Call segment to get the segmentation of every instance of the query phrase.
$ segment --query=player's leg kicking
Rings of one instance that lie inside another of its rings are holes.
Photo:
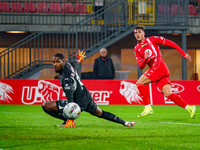
[[[150,68],[147,72],[144,73],[137,82],[136,84],[137,86],[144,103],[145,107],[144,111],[139,115],[137,116],[139,117],[143,117],[149,115],[150,115],[153,113],[153,109],[151,107],[149,96],[149,92],[146,86],[144,86],[152,82],[156,82],[158,87],[166,97],[172,101],[176,104],[185,109],[190,113],[190,117],[193,118],[195,118],[195,110],[196,108],[197,107],[188,105],[181,97],[174,94],[171,90],[170,80],[169,78],[170,74],[168,69],[165,63],[161,63],[157,68],[155,67]]]
[[[145,117],[145,116],[153,114],[153,110],[151,106],[149,96],[149,92],[146,86],[142,84],[136,84],[140,93],[140,94],[142,97],[145,107],[143,112],[139,115],[137,116],[140,117]]]
[[[151,106],[149,96],[149,92],[146,86],[147,84],[151,83],[151,80],[146,76],[144,75],[143,74],[137,82],[136,85],[140,93],[140,94],[145,106],[144,111],[139,115],[137,116],[140,117],[145,117],[145,116],[153,114],[153,110]]]
[[[182,96],[175,95],[175,94],[170,91],[172,91],[171,88],[170,84],[167,84],[163,86],[163,90],[162,91],[165,96],[166,97],[172,101],[176,104],[183,108],[187,110],[190,115],[190,116],[193,120],[195,117],[195,112],[196,108],[195,106],[191,106],[186,103],[181,97]]]

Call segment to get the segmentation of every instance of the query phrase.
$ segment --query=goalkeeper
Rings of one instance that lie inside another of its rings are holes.
[[[90,113],[91,114],[100,118],[103,118],[107,120],[121,124],[125,126],[130,127],[134,126],[135,122],[127,122],[123,120],[111,113],[104,111],[100,109],[92,98],[89,92],[81,81],[79,77],[74,68],[76,64],[81,63],[84,59],[86,57],[84,52],[79,51],[77,56],[77,60],[75,62],[71,62],[65,61],[64,56],[64,55],[60,53],[56,53],[53,57],[53,66],[55,70],[56,73],[58,73],[60,83],[66,95],[67,99],[68,100],[47,101],[43,103],[42,107],[45,112],[50,115],[59,119],[63,120],[64,122],[57,126],[61,126],[71,128],[75,127],[75,121],[66,118],[62,115],[65,105],[70,102],[74,102],[76,103],[80,106],[81,110],[81,111],[85,111]]]

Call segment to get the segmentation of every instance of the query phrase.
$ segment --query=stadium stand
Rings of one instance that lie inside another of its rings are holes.
[[[74,12],[74,8],[72,4],[73,3],[64,3],[66,2],[62,3],[62,12],[65,13],[74,13],[75,11]]]
[[[22,7],[22,6],[21,2],[11,2],[11,12],[23,12]]]
[[[10,12],[9,3],[7,2],[1,2],[0,5],[0,12]]]
[[[192,4],[190,4],[189,7],[189,15],[195,15],[196,14],[194,5]]]
[[[200,15],[199,10],[199,6],[195,6],[195,13],[196,15]]]
[[[88,14],[89,13],[93,13],[93,6],[86,6]]]
[[[171,10],[170,15],[184,15],[183,10],[181,5],[178,6],[177,4],[172,4],[171,6]]]
[[[87,13],[87,11],[86,7],[84,3],[76,3],[75,6],[75,12],[78,13]]]
[[[169,14],[169,5],[167,5],[167,11],[166,11],[165,7],[166,9],[166,6],[164,4],[160,4],[158,7],[159,13],[159,15],[165,15],[166,12],[168,13],[166,14]]]
[[[25,2],[24,5],[24,12],[35,12],[35,6],[34,2]]]
[[[50,10],[50,13],[60,13],[61,12],[61,8],[60,3],[56,2],[57,3],[50,3],[50,8],[49,6]]]
[[[37,2],[36,7],[36,12],[41,13],[48,13],[49,12],[47,3],[45,2]]]
[[[72,2],[65,2],[61,3],[57,2],[49,2],[51,3],[43,2],[27,2],[27,1],[23,3],[21,2],[14,2],[16,1],[8,2],[4,2],[0,1],[0,12],[22,12],[26,13],[28,12],[35,13],[33,12],[40,13],[62,13],[76,13],[83,14],[88,13],[88,10],[91,14],[93,12],[92,7],[93,6],[86,6],[86,4],[81,2],[77,2],[73,4]],[[10,8],[9,6],[10,4]]]

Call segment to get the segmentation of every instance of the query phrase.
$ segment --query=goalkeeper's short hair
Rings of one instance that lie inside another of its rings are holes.
[[[59,53],[57,53],[53,56],[55,57],[59,57],[62,61],[63,60],[65,59],[63,54]]]

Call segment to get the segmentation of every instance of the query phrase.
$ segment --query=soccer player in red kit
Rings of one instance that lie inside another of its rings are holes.
[[[147,65],[150,67],[139,79],[136,83],[137,86],[145,106],[145,107],[144,111],[137,117],[143,117],[147,115],[153,114],[153,110],[151,106],[149,96],[149,92],[146,86],[147,85],[152,82],[156,82],[157,85],[159,89],[164,95],[166,97],[181,107],[186,109],[190,114],[190,118],[195,118],[195,111],[196,107],[188,105],[181,97],[174,94],[171,89],[170,80],[170,74],[169,70],[167,66],[163,60],[160,50],[159,45],[160,44],[172,47],[178,50],[187,61],[191,61],[191,56],[184,52],[178,45],[171,41],[162,37],[157,36],[153,36],[145,38],[145,27],[142,25],[137,25],[134,30],[134,35],[138,43],[135,47],[134,50],[135,55],[140,69],[142,69]]]

